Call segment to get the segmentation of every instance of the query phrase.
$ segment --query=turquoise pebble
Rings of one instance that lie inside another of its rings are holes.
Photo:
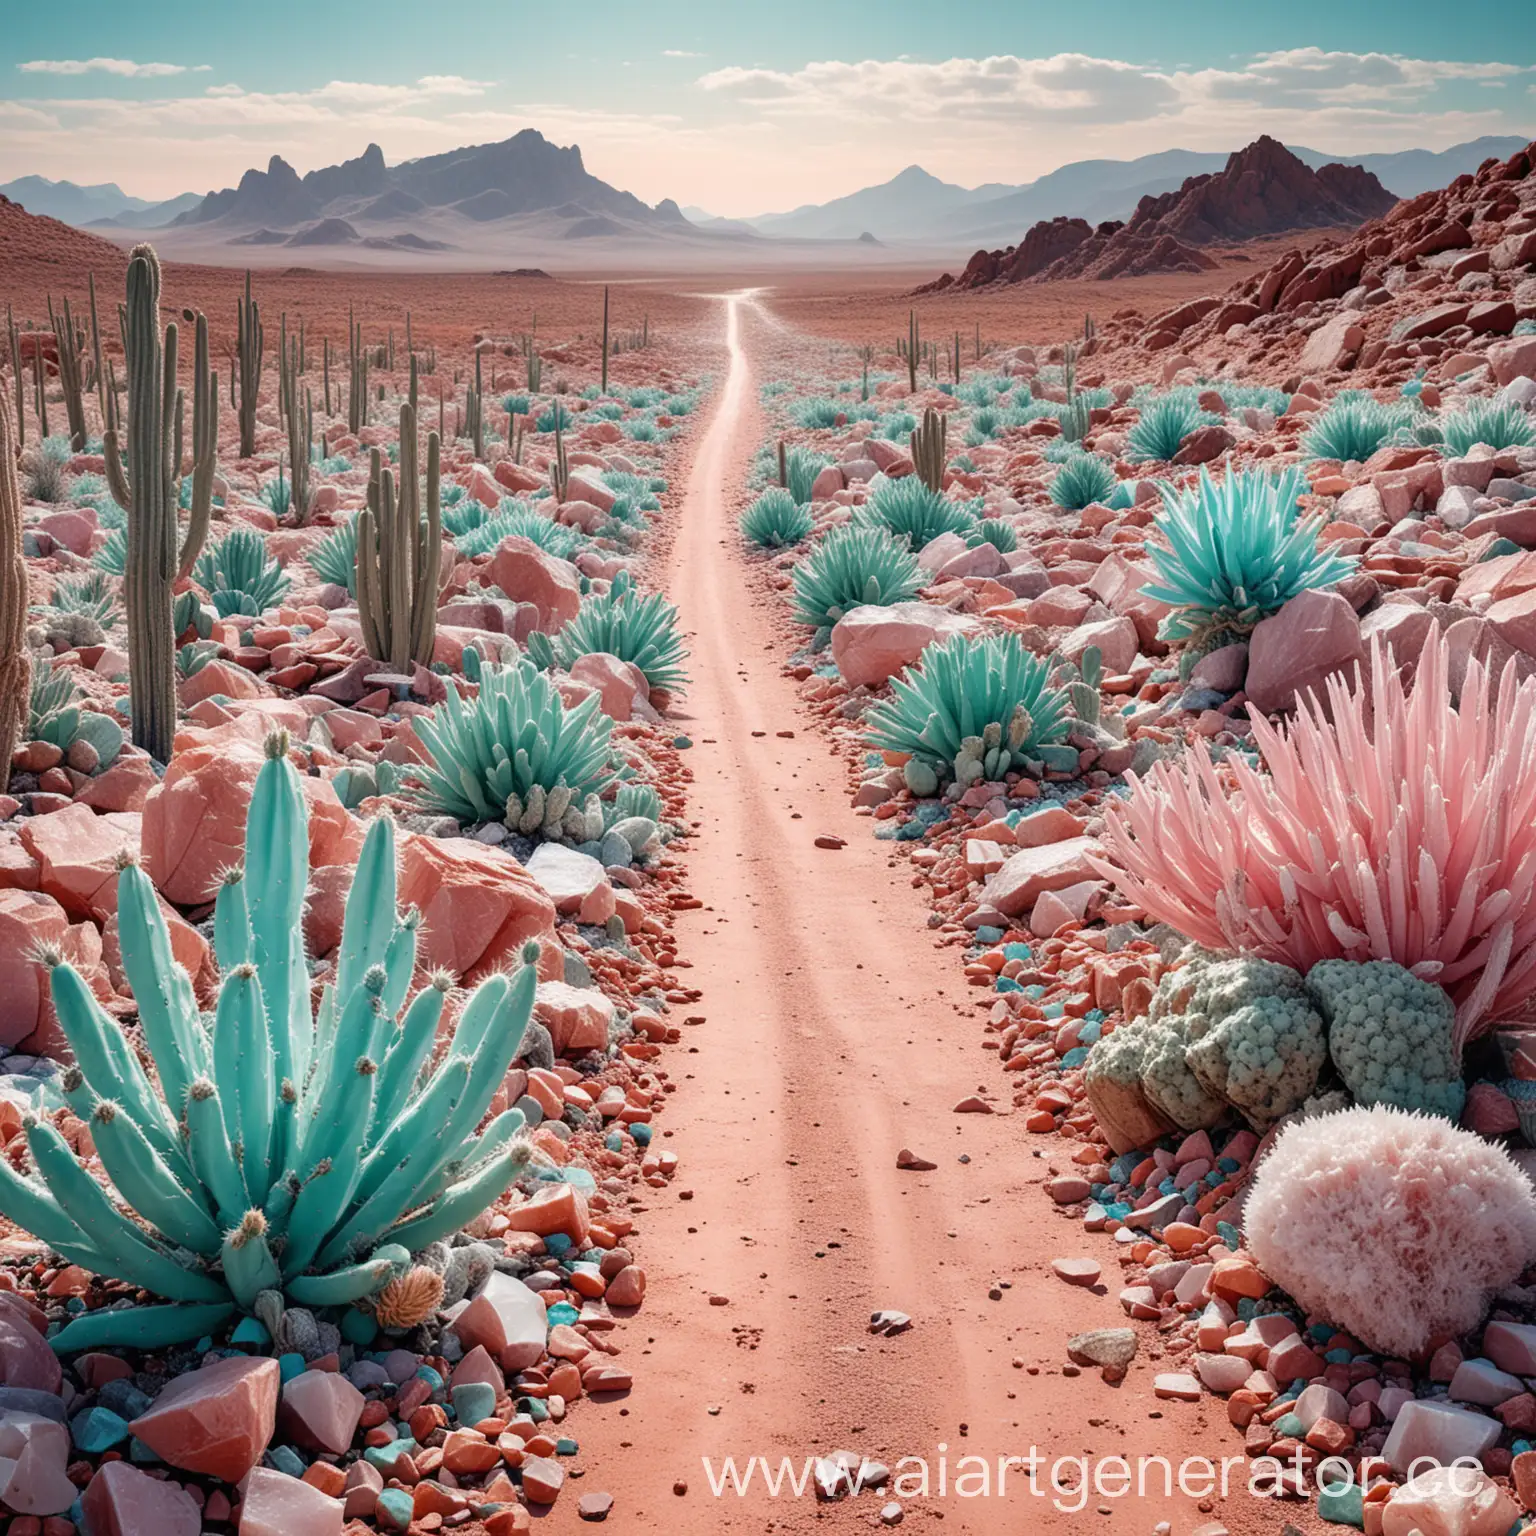
[[[563,1456],[573,1456],[577,1454],[579,1449],[578,1442],[572,1437],[560,1437],[556,1443],[556,1454]]]
[[[1333,1349],[1325,1352],[1324,1357],[1326,1364],[1342,1364],[1347,1365],[1351,1363],[1354,1357],[1351,1351],[1344,1349]]]
[[[631,1126],[630,1132],[637,1145],[644,1146],[649,1144],[653,1133],[652,1128],[649,1124],[638,1123]]]
[[[488,1383],[472,1382],[455,1386],[452,1390],[452,1402],[460,1424],[474,1425],[491,1416],[494,1410],[496,1399],[495,1389]]]
[[[70,1423],[71,1436],[77,1448],[88,1454],[100,1454],[128,1439],[129,1429],[127,1421],[107,1408],[95,1406],[77,1415]]]
[[[571,1325],[578,1321],[580,1315],[578,1309],[566,1302],[559,1302],[547,1309],[546,1318],[548,1324],[552,1327],[558,1324],[564,1324]]]
[[[1089,1047],[1085,1045],[1074,1046],[1060,1058],[1060,1065],[1065,1068],[1072,1068],[1083,1064],[1089,1056]]]
[[[271,1464],[277,1471],[296,1478],[302,1478],[306,1464],[292,1447],[285,1445],[279,1445],[269,1448],[268,1455]]]
[[[413,1495],[401,1489],[385,1489],[376,1496],[375,1513],[381,1525],[393,1530],[404,1531],[410,1525],[413,1513]]]
[[[547,1420],[549,1416],[548,1407],[541,1398],[520,1398],[517,1405],[520,1411],[528,1414],[535,1423],[541,1423]]]
[[[270,1333],[262,1322],[254,1317],[248,1316],[241,1319],[231,1334],[231,1343],[237,1346],[247,1346],[256,1350],[264,1350],[271,1344]]]
[[[690,748],[693,744],[690,738],[684,735],[681,735],[674,738],[673,743],[674,748],[681,750]]]
[[[1300,1418],[1296,1414],[1287,1413],[1274,1422],[1273,1428],[1277,1437],[1292,1438],[1303,1438],[1306,1432]]]
[[[442,1376],[433,1367],[423,1364],[415,1372],[416,1377],[426,1382],[434,1393],[442,1392],[445,1384]]]
[[[565,1233],[554,1233],[545,1236],[544,1243],[546,1251],[553,1256],[560,1257],[568,1253],[574,1245],[573,1240]]]
[[[605,1138],[605,1149],[611,1152],[621,1152],[623,1147],[623,1139],[621,1133],[612,1130]]]
[[[1347,1486],[1332,1492],[1325,1488],[1319,1491],[1317,1509],[1320,1518],[1331,1523],[1349,1525],[1363,1529],[1363,1492],[1357,1483],[1352,1482]]]
[[[998,976],[994,984],[996,993],[1002,994],[1023,993],[1023,987],[1016,979]]]
[[[302,1355],[296,1352],[290,1352],[279,1355],[278,1360],[282,1382],[286,1383],[304,1373],[306,1369],[306,1364]]]
[[[349,1342],[358,1346],[368,1346],[378,1334],[378,1324],[374,1317],[355,1308],[348,1308],[342,1315],[340,1330],[344,1338]]]
[[[414,1456],[419,1447],[414,1439],[408,1436],[390,1442],[382,1446],[365,1448],[364,1457],[377,1468],[382,1471],[388,1471],[401,1454]]]

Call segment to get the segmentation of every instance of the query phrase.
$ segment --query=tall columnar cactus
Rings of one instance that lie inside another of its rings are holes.
[[[86,427],[81,369],[85,338],[77,328],[68,299],[64,299],[61,312],[55,311],[50,296],[47,305],[56,345],[59,378],[68,420],[72,452],[81,453],[86,443]]]
[[[290,480],[289,514],[294,524],[301,526],[309,521],[311,495],[310,478],[313,438],[313,412],[312,393],[306,385],[300,400],[301,344],[296,337],[287,341],[286,356],[280,360],[281,393],[287,433]]]
[[[237,301],[237,325],[239,456],[247,459],[255,454],[256,414],[259,396],[264,346],[264,334],[258,306],[251,294],[251,272],[246,272],[244,299]]]
[[[193,473],[187,529],[178,551],[178,510],[182,475],[179,452],[182,395],[176,384],[177,324],[166,325],[163,348],[159,323],[160,268],[152,246],[135,246],[127,271],[127,301],[121,312],[127,379],[128,469],[124,469],[115,427],[104,434],[105,465],[110,492],[127,515],[124,597],[128,631],[133,741],[162,763],[170,758],[176,722],[173,599],[173,582],[189,573],[207,534],[217,453],[217,376],[209,371],[207,322],[202,314],[196,315],[193,397]]]
[[[33,364],[33,381],[34,409],[37,417],[40,437],[45,440],[51,435],[47,410],[46,371],[45,357],[40,335],[34,333]]]
[[[569,467],[563,437],[563,412],[557,401],[556,408],[555,435],[555,453],[550,465],[550,474],[551,486],[557,504],[562,503],[566,500],[569,482]]]
[[[433,656],[442,545],[440,503],[440,451],[438,434],[428,433],[425,516],[422,511],[415,412],[405,403],[400,408],[398,488],[394,471],[372,449],[366,509],[358,515],[356,581],[359,618],[368,655],[403,673],[415,662],[429,664]]]
[[[494,974],[472,992],[435,1071],[422,1071],[433,1055],[451,977],[436,974],[407,1004],[416,958],[418,915],[397,912],[394,824],[381,818],[369,827],[346,906],[336,973],[313,1012],[301,921],[308,869],[307,809],[283,732],[270,737],[248,810],[245,867],[224,879],[214,910],[214,941],[222,978],[211,1026],[200,1016],[189,977],[175,959],[153,885],[133,862],[123,865],[117,891],[123,969],[136,999],[153,1077],[77,971],[56,953],[45,955],[54,1007],[76,1062],[61,1081],[70,1108],[87,1124],[110,1185],[99,1183],[49,1119],[29,1118],[24,1132],[35,1172],[30,1177],[0,1158],[0,1211],[72,1262],[155,1292],[166,1305],[90,1313],[74,1320],[51,1342],[60,1354],[109,1346],[161,1346],[196,1339],[273,1291],[299,1307],[343,1306],[370,1298],[408,1268],[412,1254],[453,1235],[504,1193],[530,1159],[520,1111],[508,1109],[475,1134],[523,1041],[538,982],[531,945],[516,976]]]
[[[22,551],[21,497],[16,468],[17,451],[13,437],[9,396],[0,382],[0,792],[4,792],[9,780],[11,759],[25,724],[30,694],[30,660],[25,638],[28,601],[28,582]]]
[[[909,376],[909,392],[915,393],[917,388],[917,375],[921,351],[919,323],[914,308],[909,313],[909,329],[906,352]]]
[[[94,382],[103,429],[116,426],[116,404],[115,393],[109,391],[110,381],[105,369],[100,327],[93,272],[88,277],[88,283]]]
[[[601,385],[601,391],[604,396],[608,393],[609,363],[609,289],[605,284],[603,298]]]
[[[937,492],[943,490],[943,477],[946,464],[947,419],[931,407],[925,410],[921,425],[910,434],[911,454],[916,474],[930,490]]]
[[[10,305],[7,304],[7,331],[12,374],[13,401],[16,419],[16,448],[18,452],[25,446],[25,417],[21,354],[19,334]]]
[[[354,437],[367,424],[369,360],[367,351],[362,342],[361,323],[356,321],[349,309],[349,371],[348,420],[349,430]]]
[[[471,442],[473,454],[476,460],[484,460],[482,360],[481,352],[477,346],[474,359],[474,384],[472,389],[466,388],[465,419],[465,431]]]

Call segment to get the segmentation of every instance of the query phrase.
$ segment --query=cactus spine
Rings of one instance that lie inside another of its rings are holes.
[[[8,786],[11,759],[25,725],[29,706],[31,665],[25,639],[27,618],[28,586],[22,551],[21,499],[16,466],[17,449],[12,437],[9,395],[0,383],[0,793]]]
[[[196,316],[193,415],[193,475],[189,521],[178,553],[177,539],[181,465],[177,457],[182,396],[176,385],[177,325],[167,324],[162,344],[159,323],[160,268],[152,246],[135,246],[128,265],[125,306],[121,310],[127,377],[128,470],[124,470],[115,427],[104,436],[105,465],[111,494],[127,515],[124,597],[128,628],[133,740],[159,762],[169,761],[176,722],[173,583],[192,569],[207,534],[217,453],[217,376],[209,371],[207,324],[201,313]]]
[[[237,299],[237,325],[239,452],[240,458],[250,458],[255,452],[256,413],[259,395],[264,347],[264,335],[259,309],[251,294],[251,274],[248,268],[245,279],[245,292],[243,300]]]
[[[910,434],[911,455],[916,473],[929,489],[937,492],[943,490],[943,477],[947,459],[946,453],[947,419],[930,406],[925,412],[920,426]]]
[[[437,433],[427,434],[426,513],[422,515],[415,411],[406,403],[400,409],[399,482],[376,448],[371,453],[367,506],[357,519],[356,585],[359,617],[368,654],[399,672],[408,671],[413,662],[430,663],[435,643],[436,611],[442,546],[440,507],[440,447]]]

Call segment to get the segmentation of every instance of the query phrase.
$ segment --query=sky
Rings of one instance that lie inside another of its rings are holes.
[[[0,183],[28,173],[85,183],[114,181],[131,194],[154,199],[228,186],[278,153],[302,172],[353,156],[376,141],[390,163],[536,128],[558,144],[579,144],[589,171],[653,204],[664,197],[729,216],[748,216],[836,198],[917,164],[948,181],[1022,183],[1071,160],[1132,157],[1165,149],[1233,150],[1262,132],[1319,150],[1355,154],[1448,145],[1487,134],[1536,135],[1536,15],[1530,0],[1287,0],[1280,5],[1143,0],[1041,5],[1032,0],[716,0],[586,0],[580,5],[471,6],[401,0],[156,0],[151,6],[72,0],[67,28],[47,6],[16,5],[0,34]]]

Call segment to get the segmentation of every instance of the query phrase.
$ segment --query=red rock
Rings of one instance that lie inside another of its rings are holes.
[[[978,627],[976,619],[930,604],[907,601],[889,606],[863,605],[853,608],[833,627],[831,636],[832,656],[844,681],[851,686],[877,686],[916,661],[928,644],[955,634],[973,633]]]
[[[147,754],[124,752],[109,768],[89,779],[75,794],[75,802],[102,812],[142,812],[149,794],[160,781]]]
[[[117,860],[124,853],[136,854],[139,846],[141,817],[130,811],[98,816],[84,805],[72,805],[44,817],[33,817],[23,823],[20,833],[22,845],[38,862],[40,890],[53,897],[73,916],[103,922],[116,910]]]
[[[359,1459],[348,1467],[345,1475],[343,1491],[344,1518],[348,1520],[365,1519],[373,1516],[378,1492],[382,1491],[384,1484],[382,1474],[368,1462]]]
[[[327,1495],[308,1482],[268,1468],[258,1467],[251,1471],[245,1486],[238,1528],[239,1536],[341,1536],[344,1518],[342,1501]]]
[[[586,1198],[572,1185],[561,1182],[543,1185],[528,1201],[506,1212],[510,1231],[534,1232],[543,1237],[557,1232],[567,1234],[579,1246],[585,1246],[589,1222]]]
[[[1123,674],[1131,669],[1139,650],[1139,634],[1133,619],[1123,616],[1080,625],[1060,644],[1060,654],[1079,665],[1088,648],[1097,648],[1100,652],[1103,670],[1110,675]]]
[[[606,652],[593,652],[579,657],[569,670],[573,680],[596,690],[601,695],[601,711],[616,721],[630,721],[637,706],[648,702],[649,686],[644,674],[638,667]]]
[[[0,888],[0,1046],[15,1046],[51,1017],[46,970],[35,958],[38,945],[60,945],[70,924],[63,908],[50,896],[37,891]]]
[[[1171,463],[1180,466],[1192,466],[1210,463],[1222,457],[1234,447],[1236,439],[1227,428],[1219,424],[1208,424],[1196,428],[1184,437]]]
[[[499,1396],[506,1386],[503,1371],[483,1345],[477,1345],[467,1351],[452,1372],[452,1386],[476,1383],[489,1384]]]
[[[539,612],[539,629],[549,633],[555,632],[578,613],[581,599],[580,576],[573,565],[550,555],[526,538],[515,535],[503,541],[493,555],[486,572],[487,578],[511,600],[532,605]]]
[[[1365,340],[1365,332],[1351,313],[1341,313],[1336,315],[1309,336],[1299,362],[1301,371],[1309,374],[1329,371],[1340,368],[1359,351]]]
[[[1012,855],[982,889],[980,903],[1010,917],[1028,911],[1042,893],[1098,878],[1088,859],[1100,849],[1096,840],[1088,837],[1073,837],[1034,848],[1026,848]]]
[[[563,974],[562,951],[555,930],[555,908],[535,879],[511,856],[468,839],[412,836],[399,842],[398,900],[401,907],[414,906],[423,914],[417,962],[425,967],[445,967],[467,982],[519,961],[522,948],[530,939],[541,944],[540,975],[557,977]]]
[[[605,1299],[611,1307],[630,1307],[640,1305],[645,1293],[646,1279],[644,1270],[631,1264],[618,1271],[608,1283]]]
[[[170,1466],[237,1483],[257,1464],[273,1433],[281,1377],[275,1358],[226,1358],[170,1381],[148,1411],[132,1422],[130,1430]]]
[[[468,1353],[479,1346],[506,1371],[520,1371],[537,1364],[544,1354],[548,1325],[543,1301],[518,1279],[495,1272],[481,1291],[451,1317],[453,1329]]]
[[[521,1468],[523,1490],[528,1502],[547,1505],[555,1502],[563,1486],[565,1478],[564,1470],[552,1459],[540,1457],[526,1457]]]
[[[255,778],[265,757],[261,743],[233,725],[206,732],[185,733],[161,784],[148,796],[141,826],[144,868],[167,901],[190,907],[213,898],[222,870],[242,864],[247,809]],[[346,813],[328,781],[300,773],[299,783],[309,808],[310,868],[356,863],[364,829]]]
[[[58,545],[81,557],[90,556],[94,536],[98,530],[94,511],[88,516],[76,509],[63,509],[43,515],[35,525]]]
[[[262,698],[265,692],[262,683],[247,669],[236,664],[216,659],[208,662],[189,678],[183,679],[178,683],[178,696],[183,707],[188,707],[219,695],[233,700]]]
[[[309,1448],[341,1454],[349,1450],[364,1407],[364,1396],[349,1379],[338,1373],[310,1369],[292,1378],[283,1385],[278,1419],[286,1436]]]
[[[1349,603],[1337,593],[1309,589],[1289,601],[1277,614],[1260,622],[1251,635],[1246,690],[1254,706],[1268,715],[1293,708],[1300,694],[1312,690],[1322,699],[1324,680],[1335,672],[1352,668],[1366,659],[1359,622]]]
[[[1496,383],[1503,387],[1521,377],[1536,377],[1536,336],[1525,336],[1489,346],[1488,363]]]
[[[104,1462],[94,1474],[82,1497],[82,1505],[92,1536],[198,1536],[203,1526],[197,1502],[179,1485],[157,1479],[124,1461]]]
[[[1052,1271],[1059,1278],[1075,1286],[1090,1287],[1098,1283],[1101,1273],[1101,1267],[1096,1260],[1085,1258],[1058,1258],[1052,1261]]]
[[[57,1394],[62,1384],[62,1373],[58,1359],[41,1334],[13,1309],[0,1312],[0,1385]]]
[[[592,988],[578,988],[561,981],[543,981],[537,988],[534,1017],[549,1030],[557,1054],[577,1054],[590,1050],[602,1050],[607,1047],[610,1028],[616,1016],[615,1006],[603,993]]]

